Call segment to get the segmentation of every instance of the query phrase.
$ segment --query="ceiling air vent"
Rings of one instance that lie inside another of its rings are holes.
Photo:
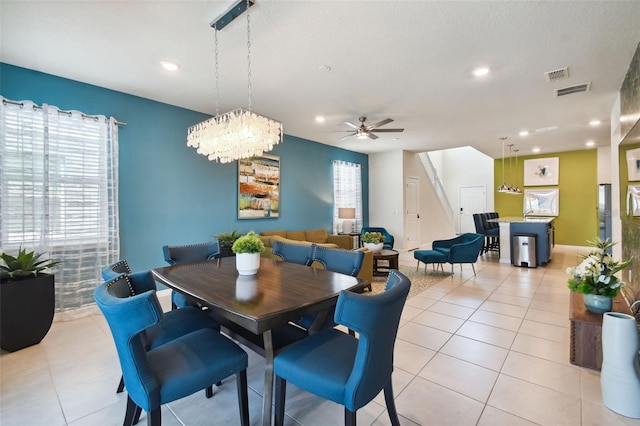
[[[556,89],[556,96],[558,97],[572,94],[577,93],[589,91],[590,89],[591,82],[587,83],[566,87],[560,89]]]
[[[569,77],[569,74],[568,67],[564,68],[547,72],[544,73],[545,77],[548,82],[552,82],[564,79]]]

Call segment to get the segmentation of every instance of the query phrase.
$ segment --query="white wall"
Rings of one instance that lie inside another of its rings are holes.
[[[389,152],[369,154],[369,226],[376,227],[383,227],[394,236],[395,242],[394,248],[403,249],[402,243],[404,239],[404,200],[403,193],[404,183],[402,150]]]
[[[598,184],[610,184],[612,180],[611,163],[611,146],[606,146],[597,148],[597,172]]]

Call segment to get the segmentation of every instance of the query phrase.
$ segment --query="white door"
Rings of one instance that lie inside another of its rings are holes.
[[[460,208],[459,215],[459,228],[461,234],[469,232],[475,233],[476,231],[472,214],[485,212],[486,206],[485,186],[473,186],[471,187],[459,187],[459,204]]]
[[[405,232],[406,239],[405,249],[410,250],[418,248],[420,243],[419,200],[419,179],[414,177],[406,177],[405,194],[405,225],[406,223]]]

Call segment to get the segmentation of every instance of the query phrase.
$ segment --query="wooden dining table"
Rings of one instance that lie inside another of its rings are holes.
[[[219,319],[225,332],[263,355],[265,359],[264,390],[262,416],[262,425],[271,425],[274,374],[273,376],[273,360],[276,353],[289,341],[282,335],[294,336],[297,329],[299,336],[300,331],[288,321],[318,312],[318,323],[323,322],[325,312],[335,304],[340,291],[362,289],[369,282],[356,277],[296,264],[261,257],[260,267],[257,274],[252,276],[239,276],[235,266],[235,257],[228,257],[207,261],[182,264],[152,269],[155,279],[168,287],[197,301],[211,310],[212,314]],[[282,333],[287,328],[291,333]]]

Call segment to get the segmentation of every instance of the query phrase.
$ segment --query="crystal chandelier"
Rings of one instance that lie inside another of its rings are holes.
[[[215,32],[215,65],[216,87],[216,116],[190,127],[187,136],[187,146],[196,148],[199,154],[207,156],[210,161],[218,161],[222,163],[227,163],[240,159],[258,156],[273,149],[273,146],[281,142],[283,137],[283,127],[281,123],[251,110],[251,61],[250,20],[249,7],[254,4],[249,0],[241,0],[236,3],[224,14],[211,24]],[[217,32],[246,10],[247,14],[247,41],[248,83],[248,108],[240,108],[223,114],[219,114],[219,82],[218,59],[218,43]]]

